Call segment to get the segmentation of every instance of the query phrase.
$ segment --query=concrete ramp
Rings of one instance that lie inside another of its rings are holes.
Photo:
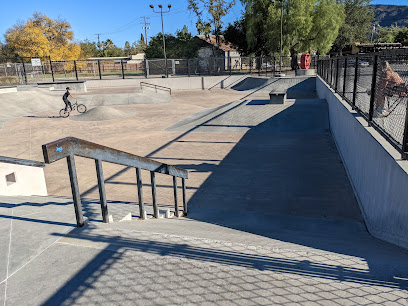
[[[287,91],[287,99],[306,99],[317,98],[316,92],[315,77],[294,77],[272,78],[248,77],[237,84],[231,87],[232,90],[243,91],[254,94],[269,94],[272,90],[277,91]]]

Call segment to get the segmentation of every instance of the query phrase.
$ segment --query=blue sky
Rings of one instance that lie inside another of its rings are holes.
[[[195,18],[187,9],[187,0],[169,0],[165,1],[159,0],[107,1],[83,0],[58,1],[52,0],[29,0],[18,1],[18,8],[15,2],[7,0],[0,0],[0,40],[5,41],[3,36],[7,29],[17,22],[26,20],[36,11],[42,12],[52,18],[60,18],[65,19],[71,24],[76,40],[83,40],[87,38],[92,41],[96,41],[95,33],[101,33],[101,40],[109,38],[118,46],[123,47],[126,40],[132,42],[140,39],[140,35],[144,31],[141,24],[142,20],[140,17],[144,16],[149,17],[150,27],[148,31],[148,36],[154,35],[161,31],[160,14],[154,14],[148,4],[156,5],[161,4],[166,8],[167,4],[171,4],[172,8],[170,13],[164,15],[164,25],[166,33],[172,33],[186,25],[192,33],[196,34],[195,27]],[[237,0],[237,4],[225,18],[226,23],[232,22],[237,19],[241,14],[242,7],[240,1]],[[374,0],[371,4],[381,4],[408,5],[408,0]],[[119,6],[114,6],[116,2]]]

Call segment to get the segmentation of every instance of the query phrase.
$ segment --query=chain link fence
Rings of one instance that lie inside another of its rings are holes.
[[[280,71],[287,74],[292,74],[291,57],[243,57],[212,57],[181,59],[149,59],[136,61],[125,59],[102,59],[67,61],[52,61],[49,57],[39,58],[12,58],[0,60],[0,85],[34,84],[44,82],[102,79],[109,79],[168,76],[203,76],[245,74],[264,76],[271,76]],[[311,68],[316,68],[317,62],[317,56],[311,56]],[[297,62],[300,63],[300,55]]]
[[[319,60],[318,63],[318,74],[326,82],[338,93],[375,128],[402,154],[403,159],[408,159],[408,53],[403,54],[367,54],[349,57],[343,57]]]

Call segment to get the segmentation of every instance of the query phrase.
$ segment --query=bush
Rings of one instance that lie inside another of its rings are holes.
[[[19,79],[17,76],[0,76],[0,86],[5,85],[16,85],[20,84]]]

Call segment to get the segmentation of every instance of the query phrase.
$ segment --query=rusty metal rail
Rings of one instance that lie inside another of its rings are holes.
[[[159,85],[143,82],[140,82],[140,88],[143,89],[143,86],[150,87],[150,88],[154,88],[156,93],[157,93],[157,89],[164,91],[168,91],[171,96],[171,88]]]
[[[175,209],[175,216],[179,218],[180,214],[178,207],[177,188],[177,177],[181,178],[182,182],[183,206],[183,214],[187,215],[186,188],[185,181],[188,177],[188,172],[184,169],[162,163],[146,158],[90,142],[72,137],[68,137],[46,144],[42,146],[43,154],[45,163],[49,164],[64,158],[67,160],[71,186],[76,216],[77,224],[80,227],[84,225],[84,220],[76,170],[74,156],[78,156],[93,159],[95,160],[96,171],[97,175],[102,216],[103,222],[108,223],[109,218],[102,167],[102,162],[107,162],[135,168],[138,194],[140,218],[145,220],[145,212],[143,199],[142,186],[141,170],[145,170],[150,171],[153,202],[153,216],[158,219],[159,213],[157,203],[155,173],[167,174],[173,176],[174,199]]]

